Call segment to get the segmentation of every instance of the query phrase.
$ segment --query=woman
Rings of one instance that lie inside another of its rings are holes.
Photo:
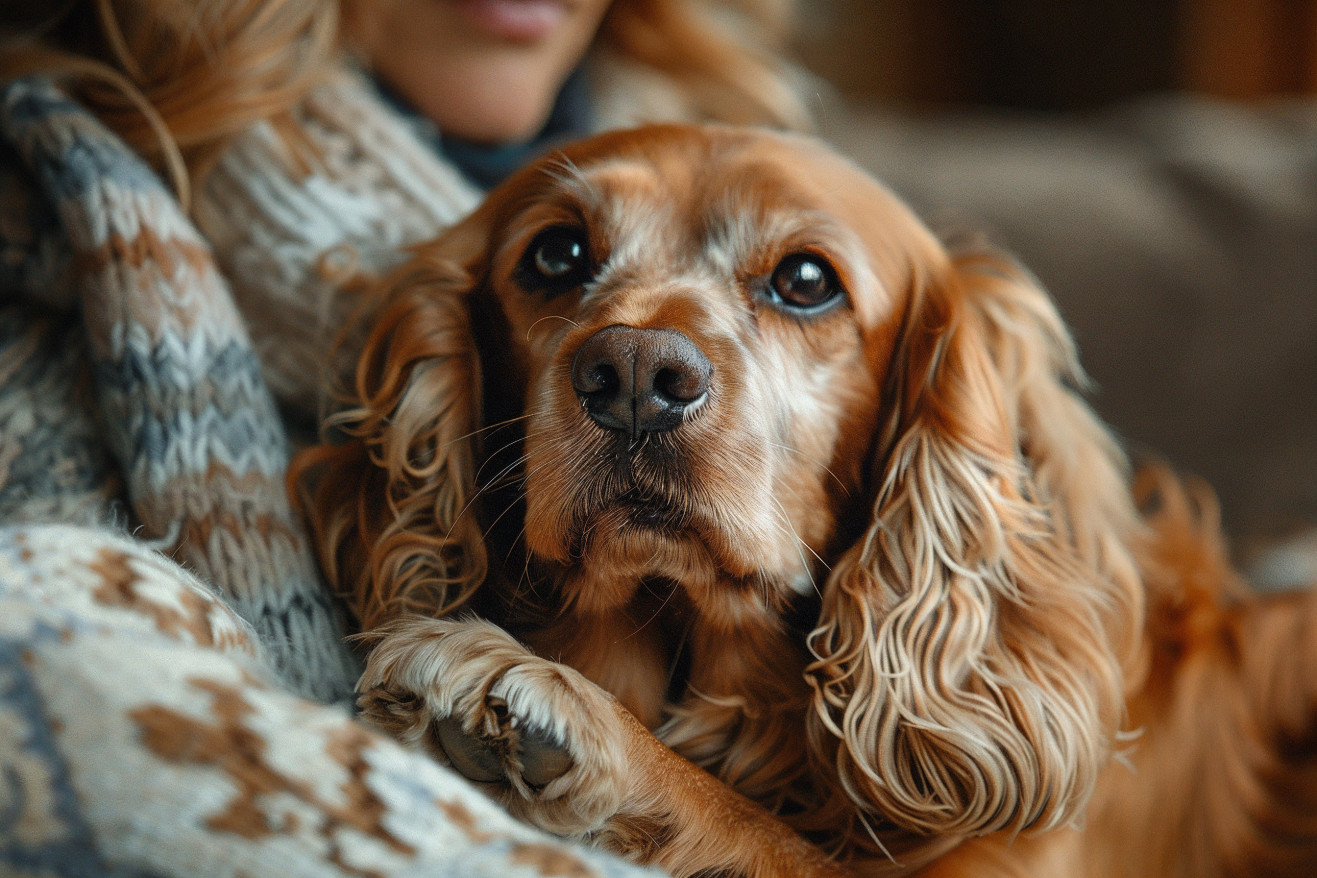
[[[278,690],[332,702],[349,698],[357,666],[342,642],[343,627],[282,488],[290,441],[314,433],[352,343],[330,356],[362,282],[394,262],[399,248],[431,236],[476,204],[481,188],[558,139],[621,123],[668,118],[802,124],[805,115],[772,51],[782,33],[784,4],[769,0],[718,7],[689,0],[345,0],[340,4],[299,0],[85,0],[34,13],[4,12],[0,66],[0,463],[0,656],[0,720],[0,759],[24,780],[26,835],[0,814],[0,863],[101,871],[121,866],[171,874],[269,867],[270,845],[284,845],[312,873],[365,855],[377,872],[448,860],[462,844],[496,848],[500,872],[510,845],[535,844],[445,775],[331,712]]]

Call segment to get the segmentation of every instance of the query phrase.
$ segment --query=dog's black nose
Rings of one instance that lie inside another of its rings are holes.
[[[680,425],[687,410],[703,400],[708,391],[713,368],[708,359],[686,335],[672,329],[642,329],[619,324],[606,327],[588,338],[575,353],[572,365],[572,384],[587,413],[598,425],[633,436],[671,430]]]

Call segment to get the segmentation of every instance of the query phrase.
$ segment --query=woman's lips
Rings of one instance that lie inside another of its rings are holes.
[[[539,41],[557,29],[568,16],[569,8],[565,0],[456,0],[455,5],[475,27],[493,37],[507,41],[527,43]]]

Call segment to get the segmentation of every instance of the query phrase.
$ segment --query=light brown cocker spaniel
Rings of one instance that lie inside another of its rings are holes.
[[[303,454],[297,479],[329,576],[347,596],[371,646],[359,702],[368,717],[461,771],[523,819],[556,833],[581,837],[681,875],[1149,876],[1312,875],[1317,854],[1317,598],[1254,596],[1227,566],[1209,493],[1153,468],[1132,481],[1122,451],[1079,394],[1084,382],[1072,343],[1047,295],[1011,262],[982,251],[951,252],[888,190],[810,138],[734,128],[659,127],[599,136],[519,171],[471,217],[424,247],[380,289],[350,408],[335,421],[341,439]]]

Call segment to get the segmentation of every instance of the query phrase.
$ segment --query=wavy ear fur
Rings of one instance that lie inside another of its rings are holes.
[[[439,616],[462,605],[485,577],[486,557],[481,532],[469,500],[473,497],[474,460],[473,437],[480,417],[480,366],[471,328],[468,300],[474,274],[440,255],[441,243],[420,251],[371,296],[380,303],[357,368],[350,406],[328,422],[346,441],[322,444],[297,456],[289,477],[312,529],[322,567],[365,631],[409,611]]]
[[[1079,814],[1113,748],[1123,716],[1126,681],[1137,664],[1143,606],[1133,551],[1140,528],[1128,494],[1125,461],[1107,432],[1073,388],[1082,381],[1072,343],[1046,294],[1007,263],[993,257],[969,254],[938,266],[918,281],[889,374],[885,431],[876,444],[874,512],[868,532],[835,566],[826,587],[820,623],[813,635],[811,740],[817,754],[834,764],[845,794],[869,813],[917,833],[945,835],[1055,827]]]

